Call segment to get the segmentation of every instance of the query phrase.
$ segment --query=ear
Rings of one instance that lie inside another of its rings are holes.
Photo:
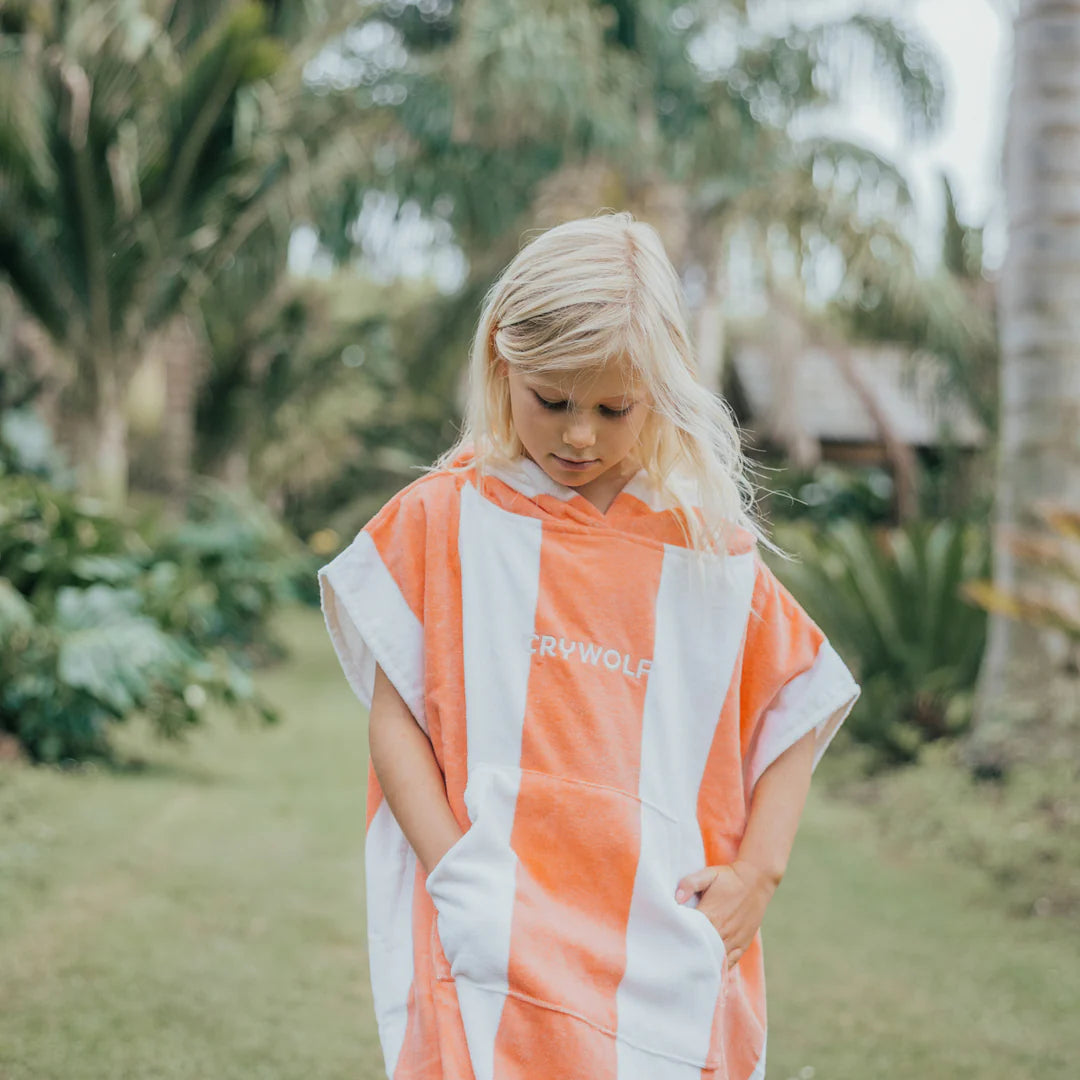
[[[509,367],[506,361],[501,355],[497,355],[494,366],[495,373],[499,378],[506,378],[509,372]]]

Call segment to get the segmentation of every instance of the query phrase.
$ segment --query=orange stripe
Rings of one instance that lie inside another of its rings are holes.
[[[710,1040],[710,1059],[723,1060],[724,1070],[721,1074],[710,1068],[701,1070],[701,1080],[749,1080],[760,1058],[765,1042],[766,1019],[763,957],[760,930],[737,963],[737,971],[729,972],[726,997],[718,1004],[714,1017]]]
[[[726,865],[736,857],[746,826],[748,811],[742,766],[764,714],[783,685],[812,665],[824,635],[806,618],[792,597],[758,557],[756,561],[756,576],[745,638],[735,665],[732,681],[710,751],[698,800],[698,819],[704,841],[706,865]],[[729,976],[729,988],[723,1013],[717,1013],[709,1052],[723,1050],[731,1080],[743,1080],[752,1074],[764,1044],[766,1021],[766,991],[760,931],[738,962],[738,976]]]
[[[733,972],[729,977],[728,992],[723,1010],[720,1014],[721,1023],[714,1025],[713,1039],[723,1038],[724,1059],[729,1080],[750,1080],[759,1059],[765,1042],[765,1004],[763,959],[759,932],[738,962],[738,976]],[[703,1072],[703,1080],[716,1080],[715,1073]]]
[[[626,964],[626,931],[640,846],[640,808],[637,800],[642,718],[647,680],[598,663],[536,652],[530,671],[521,760],[522,773],[511,843],[519,858],[508,970],[510,992],[584,1016],[587,1021],[510,998],[504,1007],[495,1045],[500,1078],[585,1075],[597,1080],[616,1076],[616,992]],[[542,544],[536,632],[569,641],[591,642],[638,661],[652,657],[655,600],[664,552],[640,544],[560,531]],[[634,588],[611,589],[613,564]]]
[[[456,488],[441,498],[438,513],[429,514],[426,552],[427,566],[425,600],[425,706],[430,737],[438,763],[444,772],[449,803],[462,830],[468,828],[469,821],[464,801],[464,791],[467,780],[467,749],[466,710],[462,626],[461,566],[458,554],[458,536],[460,516],[460,488],[466,482],[463,476],[455,476]]]
[[[434,484],[427,476],[404,489],[380,510],[364,528],[373,541],[380,557],[416,618],[423,623],[425,602],[425,567],[428,530],[424,526],[424,501]]]
[[[366,811],[366,819],[365,830],[369,829],[373,819],[384,797],[372,763],[369,758],[367,774]]]
[[[429,735],[438,763],[445,773],[449,803],[463,830],[469,823],[464,801],[467,768],[464,678],[462,648],[461,570],[458,556],[459,492],[467,477],[459,475],[423,477],[398,494],[366,527],[380,556],[413,613],[425,626],[425,710]],[[368,823],[379,803],[372,804],[369,788]]]
[[[747,822],[740,744],[739,714],[740,702],[738,673],[742,659],[741,651],[734,668],[736,674],[731,683],[709,753],[697,805],[698,821],[704,843],[704,857],[706,866],[728,865],[735,859]],[[709,1051],[710,1059],[724,1058],[730,1080],[746,1080],[752,1073],[764,1040],[764,982],[759,933],[738,962],[739,975],[728,973],[727,993],[714,1015]],[[702,1070],[702,1080],[717,1080],[715,1071]],[[748,1068],[742,1068],[748,1059],[752,1059]]]
[[[442,1070],[439,1035],[432,992],[433,981],[428,974],[432,968],[430,940],[430,929],[433,916],[433,905],[423,886],[424,873],[417,861],[413,889],[412,923],[414,975],[408,998],[408,1016],[405,1035],[392,1080],[419,1080],[423,1078],[443,1075]]]
[[[704,845],[705,866],[726,865],[733,861],[746,826],[747,818],[742,769],[743,756],[740,734],[740,691],[738,674],[743,656],[741,649],[733,668],[733,674],[709,750],[698,795],[697,818]]]
[[[505,999],[496,1047],[494,1074],[497,1080],[528,1077],[533,1080],[590,1080],[616,1076],[614,1040],[607,1034],[588,1025],[575,1022],[511,996]]]
[[[413,895],[413,979],[408,1000],[408,1016],[404,1040],[392,1080],[474,1080],[454,982],[436,979],[437,967],[446,965],[437,936],[434,905],[424,887],[425,873],[417,861]]]
[[[470,825],[463,794],[467,780],[467,734],[462,629],[461,569],[458,554],[458,534],[460,515],[460,490],[466,478],[459,475],[452,477],[437,481],[443,486],[438,508],[429,512],[426,534],[425,634],[430,642],[425,650],[425,705],[429,734],[436,758],[444,774],[448,801],[463,831]],[[416,959],[419,976],[431,982],[442,1062],[442,1073],[425,1073],[424,1080],[440,1075],[448,1080],[472,1080],[473,1074],[454,982],[436,980],[436,968],[446,963],[438,938],[435,908],[420,879],[419,889],[429,922],[421,929],[426,954]]]
[[[425,710],[429,735],[437,761],[445,774],[448,801],[463,830],[470,825],[463,798],[467,774],[464,675],[461,642],[461,572],[457,554],[460,489],[464,476],[424,478],[407,487],[366,526],[383,561],[413,613],[423,622],[428,643],[425,652]],[[472,1080],[473,1074],[453,981],[437,981],[433,950],[442,951],[437,938],[436,910],[424,886],[425,872],[418,862],[413,893],[413,981],[409,996],[406,1032],[393,1080]],[[384,796],[369,763],[368,825]]]
[[[742,750],[745,755],[763,714],[785,683],[812,667],[825,635],[805,614],[788,591],[758,556],[755,583],[748,622],[739,683],[741,694],[741,732]]]

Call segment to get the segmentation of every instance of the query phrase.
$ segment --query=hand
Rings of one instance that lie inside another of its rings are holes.
[[[729,970],[739,961],[759,929],[768,903],[776,889],[776,882],[762,870],[748,862],[737,860],[730,865],[707,867],[683,877],[677,885],[676,900],[682,904],[693,893],[702,893],[697,909],[706,915],[724,942]]]

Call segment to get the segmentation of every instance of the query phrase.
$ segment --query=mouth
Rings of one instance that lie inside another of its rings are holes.
[[[552,456],[558,464],[567,469],[573,471],[582,471],[587,469],[598,463],[599,459],[589,459],[581,460],[567,459],[553,453]]]

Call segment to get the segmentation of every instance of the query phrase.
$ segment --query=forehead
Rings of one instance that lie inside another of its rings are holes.
[[[614,399],[621,400],[638,396],[632,377],[630,366],[624,362],[612,361],[602,367],[581,371],[556,371],[529,374],[525,377],[531,386],[583,404]]]

